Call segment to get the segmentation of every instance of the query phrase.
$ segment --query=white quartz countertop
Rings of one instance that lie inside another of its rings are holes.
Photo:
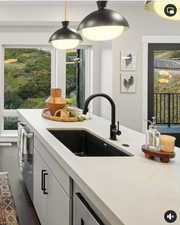
[[[169,163],[165,164],[159,162],[146,159],[141,149],[141,145],[145,143],[145,135],[122,126],[119,127],[123,134],[118,137],[118,141],[109,141],[109,130],[110,122],[94,115],[91,120],[81,122],[69,123],[57,122],[46,120],[41,117],[42,110],[27,110],[23,109],[18,111],[21,117],[23,117],[34,130],[35,133],[48,148],[49,152],[80,187],[109,222],[112,225],[167,225],[164,219],[164,213],[168,210],[172,210],[176,211],[178,218],[174,224],[180,224],[180,149],[176,147],[176,158]],[[86,129],[116,146],[134,155],[133,157],[77,157],[72,153],[52,135],[46,130],[52,128],[58,129],[69,128],[81,128]],[[130,148],[122,147],[122,144],[129,144]]]

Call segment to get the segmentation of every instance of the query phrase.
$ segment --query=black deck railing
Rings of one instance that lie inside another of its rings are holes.
[[[168,125],[169,127],[172,125],[180,125],[180,93],[155,93],[154,96],[154,113],[156,117],[156,123],[162,125]]]

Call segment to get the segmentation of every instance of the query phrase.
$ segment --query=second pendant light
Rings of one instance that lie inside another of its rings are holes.
[[[147,0],[145,4],[145,9],[155,12],[156,14],[165,19],[171,20],[175,21],[180,20],[180,0]]]
[[[77,30],[78,30],[83,37],[89,40],[96,41],[103,41],[112,40],[120,36],[124,31],[128,29],[129,25],[126,19],[119,14],[119,13],[115,11],[110,9],[106,9],[107,1],[97,1],[98,10],[95,11],[90,14],[84,18],[82,22],[79,25]]]

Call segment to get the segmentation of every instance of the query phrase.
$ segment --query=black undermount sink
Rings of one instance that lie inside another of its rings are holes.
[[[99,138],[84,130],[64,130],[66,129],[60,130],[51,130],[50,128],[49,132],[54,136],[62,143],[73,153],[78,156],[83,157],[114,157],[133,156],[129,154],[128,154],[113,146]]]

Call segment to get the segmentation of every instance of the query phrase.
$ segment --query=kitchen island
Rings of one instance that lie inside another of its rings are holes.
[[[180,149],[176,148],[176,157],[167,164],[162,163],[145,159],[144,154],[141,150],[141,145],[145,143],[145,138],[144,134],[135,131],[122,126],[120,128],[122,135],[118,137],[118,141],[111,141],[109,138],[109,130],[110,122],[100,117],[93,116],[92,119],[81,122],[69,123],[57,122],[46,120],[41,117],[42,110],[23,110],[18,110],[20,120],[25,121],[30,126],[38,140],[45,145],[47,152],[65,172],[79,187],[85,194],[108,224],[115,225],[164,225],[168,223],[164,220],[164,213],[169,210],[175,210],[178,216],[180,212]],[[78,157],[71,152],[48,131],[48,129],[84,129],[103,139],[107,142],[122,149],[125,153],[130,153],[133,157]],[[180,224],[179,216],[174,224]],[[124,147],[123,144],[128,144],[130,147]]]

